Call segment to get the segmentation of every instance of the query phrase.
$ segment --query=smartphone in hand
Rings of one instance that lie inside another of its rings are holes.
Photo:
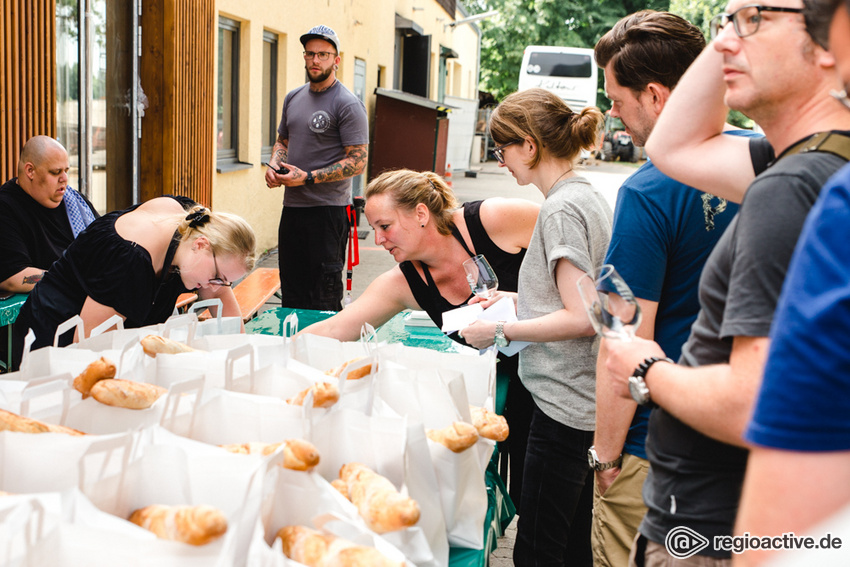
[[[263,162],[262,165],[264,165],[272,169],[278,174],[283,175],[288,174],[290,170],[289,169],[285,167],[277,168],[272,167],[269,163]]]

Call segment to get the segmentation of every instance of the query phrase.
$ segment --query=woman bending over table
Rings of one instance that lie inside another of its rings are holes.
[[[365,192],[365,215],[375,231],[375,241],[392,255],[399,265],[377,277],[357,299],[333,317],[307,327],[303,332],[349,340],[358,339],[364,322],[378,328],[404,309],[425,310],[438,327],[442,327],[442,313],[466,305],[473,298],[462,264],[472,256],[483,253],[496,272],[500,289],[516,291],[519,268],[528,246],[539,209],[538,204],[522,199],[492,198],[458,205],[452,191],[438,174],[403,169],[383,173],[367,185]],[[510,496],[515,503],[519,503],[525,447],[532,400],[516,375],[517,357],[499,356],[497,371],[510,377],[505,413],[509,426]],[[463,344],[468,344],[454,332],[450,337]]]
[[[255,259],[255,238],[252,228],[240,216],[224,213],[214,213],[189,199],[178,197],[159,197],[123,211],[112,212],[93,222],[51,267],[33,290],[15,322],[14,337],[16,358],[20,360],[25,335],[30,328],[35,332],[34,349],[53,344],[55,332],[60,324],[77,314],[81,315],[85,330],[89,331],[115,314],[123,317],[125,328],[135,328],[163,322],[173,313],[177,296],[188,291],[196,291],[201,299],[219,298],[223,303],[223,316],[242,316],[230,286],[254,267]],[[64,346],[81,339],[77,330],[71,330],[59,337],[59,345]]]

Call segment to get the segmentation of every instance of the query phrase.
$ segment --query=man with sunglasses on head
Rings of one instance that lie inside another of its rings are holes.
[[[340,42],[334,30],[320,24],[301,36],[308,83],[290,92],[285,99],[277,138],[265,177],[268,187],[286,186],[279,229],[279,265],[283,307],[338,311],[341,307],[343,292],[342,277],[349,226],[347,207],[352,201],[350,179],[364,172],[368,151],[368,122],[364,103],[336,79],[340,58]]]
[[[743,436],[764,368],[773,314],[797,238],[823,183],[847,161],[816,144],[834,129],[850,130],[850,116],[829,94],[837,85],[834,59],[805,32],[801,0],[771,0],[768,6],[733,0],[711,23],[713,41],[683,76],[651,134],[647,148],[659,169],[684,183],[738,200],[748,191],[738,214],[709,257],[701,276],[699,293],[701,309],[678,364],[671,362],[656,343],[638,338],[631,342],[607,341],[607,367],[621,395],[630,396],[640,404],[657,406],[650,419],[647,450],[651,468],[643,491],[648,510],[633,552],[635,565],[661,565],[677,558],[676,565],[729,565],[731,548],[715,544],[732,535],[748,453]],[[747,139],[721,135],[728,107],[738,109],[759,124],[777,158],[765,171],[758,173],[770,156],[761,145]]]

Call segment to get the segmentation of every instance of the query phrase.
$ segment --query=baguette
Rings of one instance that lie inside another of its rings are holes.
[[[320,459],[318,449],[312,444],[304,440],[296,439],[290,439],[283,442],[284,447],[283,451],[284,459],[281,465],[285,468],[298,471],[309,471],[319,463]],[[222,445],[219,446],[231,452],[241,454],[259,454],[265,456],[272,454],[280,447],[281,443],[274,444],[257,442]]]
[[[433,441],[443,445],[455,453],[459,453],[467,449],[475,444],[479,437],[478,431],[473,425],[463,422],[454,422],[453,424],[442,429],[430,429],[426,430],[427,437]]]
[[[38,420],[22,416],[0,409],[0,431],[8,431],[28,433],[62,433],[76,436],[85,435],[83,432],[67,427],[60,425],[49,424]]]
[[[366,357],[357,357],[345,362],[339,366],[333,368],[325,372],[326,375],[334,377],[340,377],[345,371],[347,367],[355,363],[364,359]],[[346,379],[349,380],[359,379],[370,374],[372,371],[372,364],[366,364],[352,371],[347,375]]]
[[[500,442],[506,440],[509,434],[509,428],[505,417],[490,411],[485,408],[470,405],[470,410],[473,424],[481,437]]]
[[[391,482],[386,478],[376,473],[361,463],[349,463],[342,466],[340,472],[340,477],[346,484],[349,498],[356,507],[369,528],[379,534],[403,529],[414,525],[418,522],[420,515],[420,509],[416,501],[399,493]]]
[[[168,391],[164,388],[155,385],[120,379],[98,381],[91,389],[91,394],[97,401],[106,405],[130,409],[147,409],[160,397]]]
[[[151,505],[134,511],[128,520],[156,534],[159,538],[186,543],[197,546],[206,544],[218,538],[227,531],[227,519],[221,511],[211,506],[181,506]]]
[[[357,545],[351,541],[329,534],[322,533],[307,527],[294,525],[285,527],[278,531],[277,537],[281,539],[283,552],[289,558],[310,567],[400,567],[405,564],[390,559],[375,548]]]
[[[185,344],[169,339],[155,335],[149,335],[140,340],[144,353],[154,358],[158,354],[175,354],[196,351],[194,349]]]
[[[313,390],[313,407],[329,407],[338,401],[339,397],[339,392],[338,388],[335,384],[327,382],[318,382],[312,386],[303,390],[286,402],[295,405],[303,405],[304,400],[309,392]]]
[[[89,397],[91,389],[95,383],[101,380],[114,378],[116,371],[115,365],[110,361],[102,357],[99,359],[89,364],[84,371],[75,378],[73,384],[74,388],[82,394],[82,398],[85,399]]]

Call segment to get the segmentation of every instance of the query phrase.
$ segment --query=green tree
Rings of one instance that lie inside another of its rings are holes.
[[[670,0],[468,0],[464,3],[468,11],[473,14],[495,9],[500,13],[481,22],[482,35],[481,58],[481,90],[489,92],[498,100],[516,90],[524,48],[529,45],[556,45],[576,47],[593,47],[601,36],[610,29],[617,20],[630,13],[643,9],[668,10]],[[598,100],[602,108],[607,108],[608,104],[601,90]]]

